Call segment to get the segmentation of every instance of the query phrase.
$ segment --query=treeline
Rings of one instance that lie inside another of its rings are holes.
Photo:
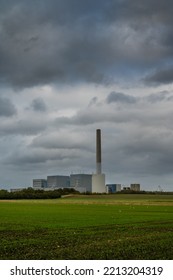
[[[157,194],[162,195],[173,195],[173,192],[163,191],[143,191],[142,189],[142,191],[126,190],[121,190],[120,192],[116,192],[116,194],[144,194],[159,195]]]
[[[30,187],[28,188],[17,191],[10,192],[6,190],[0,190],[0,197],[1,201],[3,199],[55,199],[59,198],[63,195],[71,194],[72,193],[76,193],[76,191],[74,189],[70,188],[59,189],[51,191],[37,190],[34,189]]]

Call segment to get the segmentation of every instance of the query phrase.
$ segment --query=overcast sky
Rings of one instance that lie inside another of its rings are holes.
[[[106,183],[120,183],[127,186],[131,183],[140,183],[143,190],[157,190],[159,185],[164,190],[173,190],[173,8],[173,0],[68,0],[0,0],[0,182],[0,188],[25,187],[32,186],[32,178],[45,178],[49,175],[68,175],[72,173],[95,173],[95,130],[99,127],[102,131],[102,147],[103,171],[106,175]]]

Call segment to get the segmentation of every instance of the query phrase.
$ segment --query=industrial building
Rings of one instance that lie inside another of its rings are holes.
[[[105,193],[106,193],[105,176],[106,175],[102,173],[101,150],[101,130],[97,128],[96,133],[96,173],[92,175],[93,174],[72,174],[69,176],[57,175],[51,176],[47,176],[47,181],[44,179],[34,179],[33,182],[33,188],[37,188],[54,189],[59,188],[68,188],[70,187],[75,189],[80,192]]]
[[[59,175],[56,175],[52,176],[47,176],[47,187],[50,188],[69,188],[70,186],[70,176]]]
[[[101,134],[101,129],[97,129],[96,132],[96,173],[92,174],[72,174],[69,176],[57,175],[51,176],[47,176],[47,180],[43,179],[34,179],[33,182],[33,188],[42,188],[46,190],[51,190],[59,188],[72,188],[80,192],[81,193],[85,193],[89,192],[94,193],[113,193],[120,192],[121,190],[121,184],[105,184],[105,175],[102,171],[102,167]],[[128,191],[140,191],[140,184],[134,183],[136,184],[131,184],[130,187],[124,187],[123,190]]]
[[[73,188],[81,193],[92,192],[92,175],[90,174],[71,174],[70,177],[70,187]]]
[[[121,184],[106,184],[107,192],[108,193],[114,193],[122,191],[121,190]]]
[[[46,188],[47,186],[47,180],[45,179],[33,179],[33,188],[39,188],[37,189],[42,188]]]
[[[96,131],[96,174],[93,174],[92,177],[92,193],[106,193],[105,178],[105,174],[102,173],[102,168],[101,151],[101,131],[102,130],[98,129]]]
[[[140,191],[140,184],[136,183],[135,184],[131,184],[130,187],[131,190],[134,191]]]

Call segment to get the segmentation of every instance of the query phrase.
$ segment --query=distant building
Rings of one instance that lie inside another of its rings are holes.
[[[45,179],[33,179],[33,188],[46,188],[47,186],[47,180]]]
[[[69,188],[70,186],[70,177],[68,176],[58,175],[54,175],[56,176],[47,176],[47,187],[50,188]]]
[[[130,186],[130,190],[135,191],[140,191],[140,184],[136,183],[135,184],[131,184]]]
[[[107,189],[107,193],[114,193],[122,191],[121,190],[121,184],[108,184],[106,185]]]
[[[70,187],[73,188],[78,191],[82,193],[83,192],[91,192],[92,190],[92,175],[90,174],[71,174],[70,177]]]

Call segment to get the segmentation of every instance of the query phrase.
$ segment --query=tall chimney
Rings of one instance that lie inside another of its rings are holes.
[[[102,130],[98,129],[96,131],[96,174],[100,174],[102,173],[101,160],[101,131]]]

